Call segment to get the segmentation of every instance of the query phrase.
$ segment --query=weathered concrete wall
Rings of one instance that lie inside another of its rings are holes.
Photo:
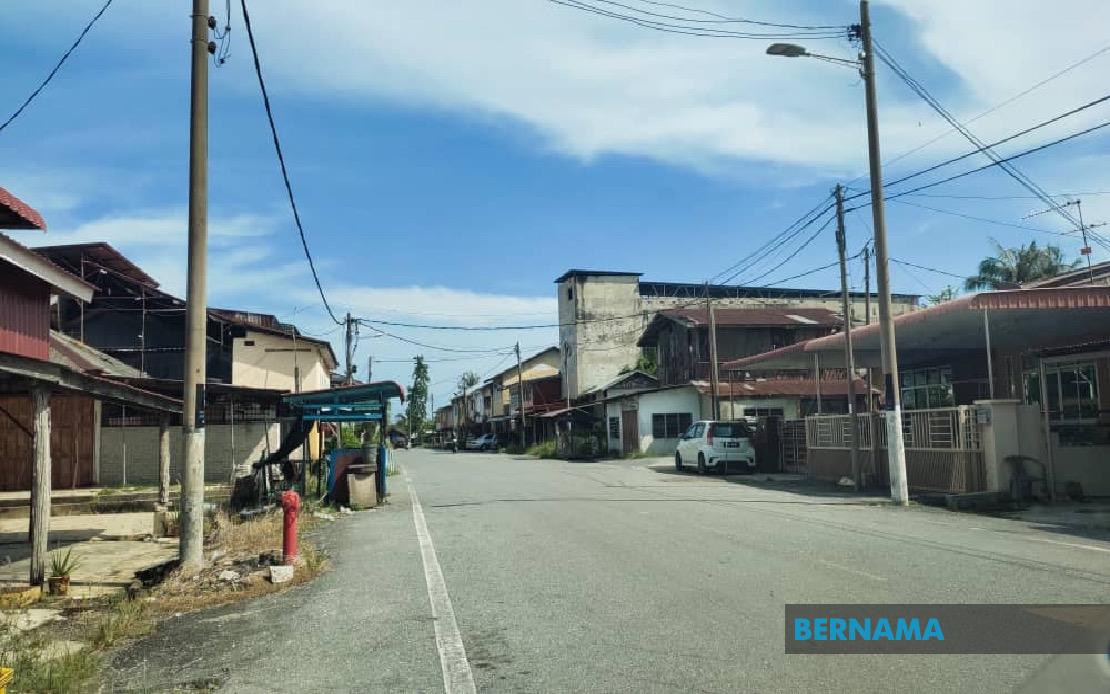
[[[294,391],[294,366],[300,370],[300,391],[329,389],[330,381],[325,348],[302,340],[296,340],[297,353],[293,352],[294,339],[248,330],[245,337],[233,339],[232,360],[232,381],[233,385]]]
[[[647,322],[641,314],[637,278],[628,276],[609,277],[592,276],[588,277],[573,277],[557,285],[560,329],[560,345],[566,368],[562,396],[577,397],[582,393],[612,381],[624,368],[635,365],[640,352],[637,342]]]
[[[158,427],[138,427],[102,427],[100,437],[100,484],[105,486],[122,485],[158,485]],[[276,423],[246,423],[233,425],[211,425],[206,427],[205,483],[222,483],[231,480],[233,468],[242,474],[248,471],[249,466],[280,446],[280,425]],[[171,481],[175,484],[181,481],[181,427],[170,427]]]
[[[574,398],[615,378],[623,368],[634,365],[640,353],[637,341],[654,313],[661,310],[700,304],[697,299],[689,297],[642,296],[637,276],[574,275],[556,284],[564,376],[562,396]],[[749,297],[739,298],[714,298],[715,307],[776,307],[823,308],[839,312],[841,307],[839,293],[830,291],[827,297],[798,299]],[[854,296],[851,302],[853,320],[862,323],[865,316],[865,298]],[[919,306],[907,299],[897,299],[892,302],[892,311],[896,316],[914,310]],[[877,299],[873,298],[871,308],[873,320],[877,320]]]

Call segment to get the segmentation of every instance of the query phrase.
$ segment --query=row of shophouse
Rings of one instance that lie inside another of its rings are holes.
[[[185,302],[161,289],[157,281],[107,243],[36,246],[47,224],[33,208],[0,187],[0,261],[0,492],[32,488],[37,433],[50,438],[51,488],[160,484],[159,463],[163,450],[180,451],[182,382],[184,366]],[[224,484],[279,447],[283,434],[279,411],[284,393],[329,389],[336,359],[328,342],[309,337],[272,315],[232,309],[210,309],[207,315],[206,482]],[[171,454],[171,484],[180,480],[180,456]]]
[[[647,282],[638,273],[570,270],[556,280],[560,330],[559,344],[523,362],[524,389],[517,387],[515,366],[477,385],[437,412],[437,429],[469,435],[518,431],[520,391],[528,441],[556,438],[567,454],[672,455],[683,432],[697,419],[746,417],[760,422],[761,470],[799,472],[834,480],[850,474],[849,454],[853,444],[861,453],[866,481],[875,486],[887,483],[885,433],[877,411],[882,401],[876,296],[853,292],[848,300],[856,369],[849,387],[844,344],[845,321],[839,291]],[[974,294],[925,308],[917,295],[893,295],[909,482],[918,491],[959,492],[1010,491],[1015,475],[1045,476],[1046,493],[1110,497],[1110,262],[1018,288]],[[710,310],[716,323],[717,390],[711,385]],[[855,392],[854,415],[849,416],[849,390]]]

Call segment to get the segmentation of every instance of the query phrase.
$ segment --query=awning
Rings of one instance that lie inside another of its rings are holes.
[[[992,350],[1025,351],[1064,347],[1110,337],[1110,287],[1075,287],[1070,288],[1025,289],[980,293],[902,315],[894,319],[899,358],[915,354],[947,350],[986,349],[988,323]],[[813,369],[814,356],[818,354],[821,368],[844,368],[844,333],[838,333],[765,353],[724,363],[723,368],[734,370],[753,369]],[[879,325],[874,323],[852,329],[856,367],[881,367]]]
[[[77,371],[62,365],[12,354],[0,353],[0,377],[12,377],[17,385],[21,381],[38,383],[54,388],[82,393],[106,402],[162,412],[178,414],[182,412],[182,401],[142,389],[113,379]]]
[[[301,411],[300,417],[305,420],[324,421],[381,421],[384,415],[384,406],[390,398],[397,397],[404,402],[404,392],[403,387],[392,381],[378,382],[345,386],[336,388],[283,395],[281,401]]]

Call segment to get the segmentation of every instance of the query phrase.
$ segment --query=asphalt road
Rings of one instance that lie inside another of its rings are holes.
[[[118,691],[157,691],[212,682],[231,692],[444,692],[466,691],[469,679],[480,692],[913,692],[1110,691],[1110,667],[1096,656],[786,656],[783,651],[785,603],[1104,603],[1110,596],[1110,540],[1012,521],[922,508],[900,509],[799,488],[768,488],[744,479],[677,474],[665,461],[590,463],[527,460],[492,454],[403,451],[397,455],[405,476],[391,476],[391,505],[328,526],[322,539],[333,555],[334,569],[312,584],[266,599],[167,620],[155,634],[116,653],[109,676]],[[415,522],[414,491],[426,523]],[[428,528],[423,547],[417,530]]]

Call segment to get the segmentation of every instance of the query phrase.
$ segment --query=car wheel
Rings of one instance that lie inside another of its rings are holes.
[[[684,468],[682,460],[680,453],[676,452],[674,461],[676,470],[681,472]]]
[[[706,463],[705,459],[704,454],[699,453],[697,464],[697,470],[698,474],[703,475],[707,473]]]

